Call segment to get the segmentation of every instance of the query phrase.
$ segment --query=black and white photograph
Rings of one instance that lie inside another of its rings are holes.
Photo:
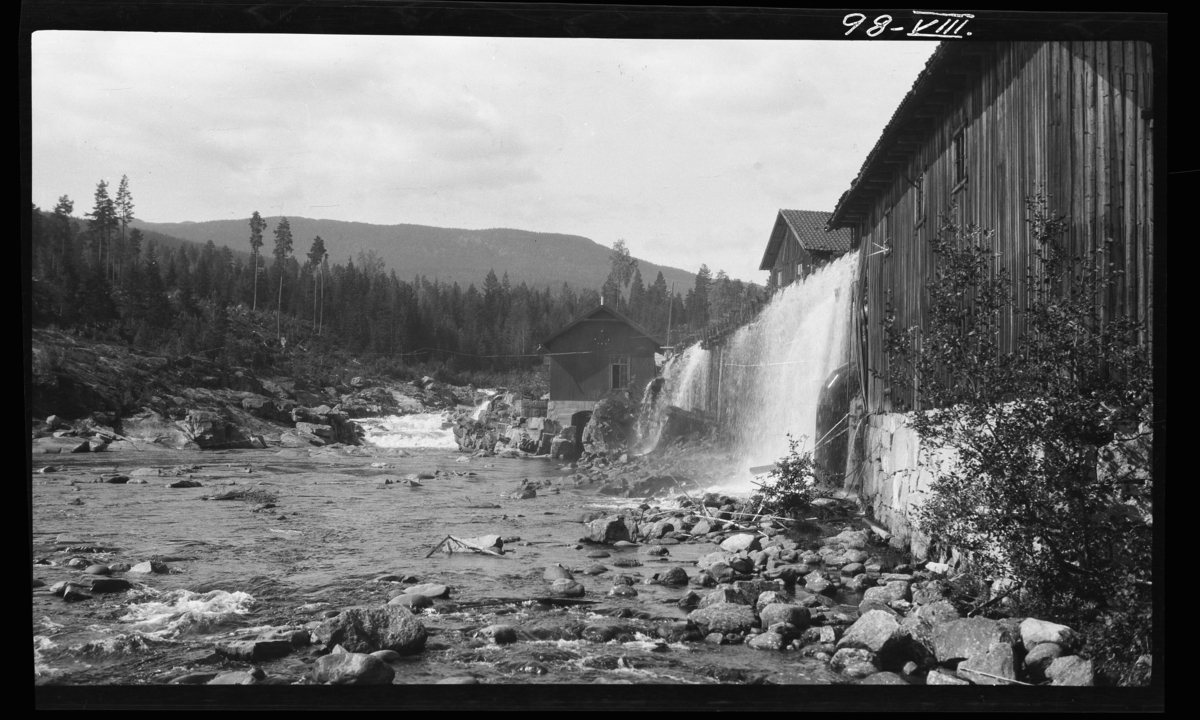
[[[22,3],[22,264],[35,700],[39,708],[684,709],[1162,710],[1162,480],[1165,469],[1166,178],[1194,169],[1166,165],[1166,14],[751,8],[490,3],[41,3]]]

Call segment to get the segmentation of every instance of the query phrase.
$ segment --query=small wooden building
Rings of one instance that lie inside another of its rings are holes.
[[[828,227],[850,231],[852,245],[860,251],[858,280],[853,297],[851,354],[858,368],[866,414],[901,411],[918,406],[911,390],[890,389],[877,373],[886,371],[883,322],[890,311],[898,327],[924,327],[929,310],[926,285],[935,275],[935,259],[928,240],[938,228],[939,216],[953,208],[956,224],[991,229],[995,255],[1012,277],[1019,304],[1030,292],[1025,279],[1033,245],[1025,199],[1040,193],[1049,197],[1049,209],[1068,218],[1067,238],[1072,256],[1100,249],[1106,262],[1123,274],[1117,288],[1103,301],[1106,317],[1133,316],[1151,325],[1153,222],[1153,51],[1146,41],[944,42],[934,53],[833,212]],[[1024,329],[1020,315],[1005,316],[999,351],[1010,352]]]
[[[797,280],[801,280],[818,267],[851,249],[851,234],[848,230],[840,229],[829,231],[825,228],[832,213],[814,211],[780,209],[759,269],[770,271],[770,286],[784,287]]]
[[[663,344],[643,328],[609,306],[600,305],[576,318],[541,343],[548,356],[550,371],[550,388],[547,416],[565,425],[574,425],[573,416],[591,411],[597,402],[614,390],[625,389],[635,398],[639,398],[645,387],[656,375],[655,355]]]

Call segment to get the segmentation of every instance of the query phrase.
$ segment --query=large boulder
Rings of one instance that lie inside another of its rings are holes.
[[[1055,643],[1067,650],[1076,647],[1078,643],[1078,637],[1075,631],[1067,626],[1033,618],[1027,618],[1020,623],[1021,640],[1026,650],[1031,651],[1036,646],[1042,643]]]
[[[311,678],[318,683],[340,685],[392,684],[396,673],[391,666],[379,658],[366,653],[337,653],[321,657],[314,663],[310,672]]]
[[[884,611],[874,610],[863,614],[845,633],[836,645],[840,648],[860,648],[869,650],[879,655],[885,655],[897,649],[900,644],[900,624],[895,617]]]
[[[427,635],[423,624],[406,608],[396,605],[388,605],[381,607],[351,607],[322,623],[316,633],[328,651],[339,645],[352,653],[369,653],[386,649],[405,655],[416,654],[423,650]]]
[[[932,636],[937,662],[942,663],[960,660],[987,653],[994,643],[1001,642],[1012,644],[1012,637],[1007,628],[996,621],[977,617],[957,620],[934,626]]]
[[[630,541],[629,530],[621,516],[611,516],[592,521],[588,526],[589,530],[587,539],[596,542],[609,544],[621,541]]]

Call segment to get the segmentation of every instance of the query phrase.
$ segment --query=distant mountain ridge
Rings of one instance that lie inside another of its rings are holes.
[[[293,252],[301,262],[316,235],[322,238],[332,263],[343,263],[363,252],[374,251],[399,278],[409,280],[418,275],[448,283],[458,282],[464,289],[472,283],[479,287],[490,269],[502,278],[507,271],[511,285],[526,283],[531,287],[550,287],[555,290],[565,282],[575,289],[600,288],[609,274],[611,249],[582,236],[499,228],[479,230],[445,228],[408,224],[384,225],[288,216],[293,238]],[[133,222],[137,228],[199,243],[212,242],[239,252],[249,252],[249,215],[246,219],[171,223]],[[644,283],[649,287],[661,270],[669,286],[674,281],[677,292],[684,294],[695,284],[695,273],[638,260]],[[269,259],[280,216],[268,216],[262,253]]]

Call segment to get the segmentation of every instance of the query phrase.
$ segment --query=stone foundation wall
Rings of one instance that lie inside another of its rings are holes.
[[[922,503],[934,476],[930,465],[954,462],[954,453],[946,451],[922,453],[920,438],[908,424],[906,414],[861,415],[852,404],[851,417],[851,446],[847,461],[845,489],[856,493],[871,510],[874,520],[911,548],[916,557],[924,557],[929,541],[916,531],[915,511]]]
[[[562,425],[571,425],[571,415],[577,412],[584,411],[592,411],[598,402],[593,400],[549,400],[547,404],[546,417],[556,421]]]

